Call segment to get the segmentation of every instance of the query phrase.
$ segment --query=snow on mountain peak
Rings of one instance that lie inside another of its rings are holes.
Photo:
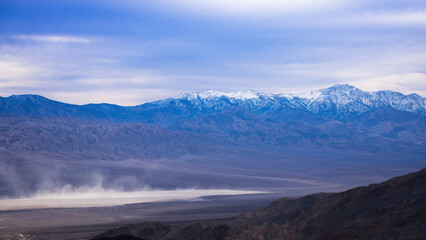
[[[297,93],[293,93],[279,94],[278,96],[287,98],[288,99],[292,99],[296,98],[307,99],[311,100],[316,98],[320,96],[322,93],[322,91],[320,90],[315,90],[313,91]]]
[[[279,94],[279,96],[288,98],[289,99],[299,98],[303,99],[312,100],[320,98],[321,96],[332,95],[340,95],[342,94],[348,96],[353,95],[353,93],[358,92],[362,92],[362,91],[355,87],[348,84],[336,84],[331,87],[322,89],[305,92],[297,93],[293,93]]]
[[[375,108],[386,107],[391,107],[398,110],[426,114],[425,99],[415,94],[407,95],[398,92],[386,91],[370,92],[361,90],[353,86],[346,84],[338,84],[330,87],[307,92],[282,94],[265,94],[250,90],[244,90],[232,92],[225,92],[213,90],[209,90],[197,93],[187,93],[181,96],[181,99],[189,100],[195,104],[201,101],[203,107],[214,108],[222,108],[230,104],[247,109],[260,109],[265,107],[280,108],[284,103],[291,107],[304,110],[315,113],[332,113],[336,115],[342,114],[355,113],[359,114]],[[223,97],[227,98],[231,101],[221,101]],[[257,101],[246,101],[253,99]]]
[[[225,95],[225,96],[236,99],[243,100],[250,99],[259,98],[259,93],[256,92],[252,90],[240,90],[242,91],[232,92],[231,92]]]
[[[224,96],[230,98],[238,100],[258,99],[259,96],[272,97],[270,96],[284,97],[289,99],[298,98],[312,100],[317,98],[322,95],[326,95],[332,93],[343,93],[348,95],[354,92],[362,92],[362,91],[348,84],[337,84],[333,86],[328,88],[327,88],[305,92],[297,93],[271,94],[265,94],[257,92],[253,90],[247,89],[238,91],[230,92],[224,92],[210,89],[202,92],[192,93],[186,93],[181,96],[181,98],[188,99],[204,99],[219,98]]]
[[[208,90],[203,92],[195,93],[189,93],[183,94],[181,98],[192,99],[200,98],[201,99],[219,98],[224,96],[230,98],[236,99],[239,100],[243,100],[259,98],[260,94],[252,90],[243,90],[232,92],[224,92],[213,90]]]
[[[350,90],[357,89],[357,88],[351,85],[347,84],[336,84],[326,89],[342,90]]]

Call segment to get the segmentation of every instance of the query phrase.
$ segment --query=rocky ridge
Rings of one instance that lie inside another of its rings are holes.
[[[281,199],[264,208],[229,219],[221,221],[171,225],[158,222],[144,222],[110,230],[94,238],[104,240],[113,239],[118,236],[127,234],[140,239],[161,240],[171,239],[175,240],[186,239],[201,240],[214,239],[218,240],[261,239],[287,239],[291,240],[312,239],[422,239],[426,236],[426,167],[420,171],[403,176],[393,178],[385,182],[356,188],[340,193],[322,193],[310,195],[296,199],[286,198]]]

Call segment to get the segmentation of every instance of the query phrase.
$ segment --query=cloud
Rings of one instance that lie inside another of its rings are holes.
[[[307,27],[319,26],[326,27],[337,26],[341,27],[346,26],[355,26],[360,25],[368,27],[375,25],[390,25],[394,24],[407,26],[412,25],[422,25],[426,24],[426,4],[416,0],[407,0],[403,2],[392,0],[315,0],[237,0],[233,1],[219,0],[177,0],[171,1],[163,0],[159,0],[151,2],[143,2],[135,0],[125,0],[116,3],[117,6],[122,5],[131,6],[135,9],[150,9],[163,11],[170,15],[174,15],[189,19],[199,18],[206,19],[212,18],[215,22],[219,19],[226,21],[241,20],[245,23],[250,20],[250,27],[276,27],[280,28],[302,26]],[[236,25],[236,21],[231,23]]]
[[[417,93],[426,97],[426,80],[425,76],[426,54],[426,46],[422,45],[417,45],[409,46],[402,44],[370,47],[318,49],[312,48],[300,53],[310,52],[311,56],[319,56],[309,62],[293,62],[281,64],[273,63],[269,64],[264,62],[253,62],[246,65],[244,64],[240,66],[241,71],[245,71],[248,75],[257,76],[258,80],[262,79],[262,86],[258,84],[256,89],[266,92],[275,93],[298,92],[326,87],[338,83],[348,83],[367,91],[388,90],[398,91],[406,94]],[[320,57],[322,55],[328,58]],[[252,82],[256,82],[253,78]]]
[[[0,96],[8,96],[14,94],[39,94],[60,101],[76,104],[99,103],[113,103],[123,105],[137,105],[147,102],[180,95],[188,85],[182,84],[184,75],[174,74],[143,66],[136,66],[129,64],[127,59],[134,57],[134,49],[140,50],[146,48],[155,53],[155,48],[162,48],[163,44],[156,45],[150,42],[145,46],[138,47],[133,45],[123,49],[115,48],[115,42],[102,42],[89,46],[85,44],[57,46],[56,42],[47,42],[41,45],[36,43],[24,44],[19,41],[4,44],[0,44]]]
[[[18,35],[13,37],[16,39],[30,41],[42,42],[53,43],[80,43],[87,44],[92,43],[92,40],[85,38],[72,36],[60,35]]]
[[[350,83],[368,90],[388,89],[406,93],[417,92],[424,96],[424,75],[426,63],[426,49],[423,32],[410,26],[424,26],[425,14],[421,7],[406,9],[406,5],[394,0],[390,4],[382,0],[338,1],[331,0],[321,1],[308,0],[294,1],[262,0],[212,1],[180,0],[172,1],[160,0],[156,1],[114,0],[107,3],[99,10],[102,16],[104,8],[117,10],[120,21],[105,18],[105,25],[112,28],[98,30],[98,34],[111,35],[73,35],[59,29],[62,34],[29,34],[0,36],[0,95],[30,93],[39,94],[61,101],[80,104],[106,102],[124,105],[133,105],[164,98],[177,96],[181,93],[215,89],[223,91],[233,91],[248,88],[264,92],[274,93],[297,92],[330,86],[336,83]],[[73,25],[72,32],[79,28],[87,32],[86,22],[80,25],[63,20],[62,25]],[[89,28],[102,25],[88,21]],[[387,77],[392,84],[385,84]],[[98,5],[92,2],[94,8]]]
[[[342,1],[334,0],[324,0],[320,1],[314,0],[236,0],[232,1],[222,0],[205,0],[201,1],[197,0],[177,0],[173,1],[159,0],[152,5],[165,9],[168,9],[181,12],[191,13],[192,15],[209,16],[218,16],[235,18],[246,18],[269,17],[285,14],[306,13],[314,11],[319,11],[333,9],[343,5]],[[140,2],[131,0],[126,3],[141,5]]]
[[[183,91],[181,90],[176,90],[165,88],[150,88],[142,87],[140,88],[120,88],[116,89],[112,88],[108,88],[104,89],[100,88],[93,90],[85,91],[84,88],[80,91],[65,91],[62,88],[61,90],[44,93],[44,95],[52,99],[59,100],[68,103],[76,104],[99,103],[113,103],[125,106],[132,106],[139,105],[143,103],[167,98],[177,96]]]
[[[112,103],[129,106],[166,98],[179,96],[182,92],[194,92],[209,89],[215,89],[223,91],[233,91],[248,88],[269,93],[300,92],[329,86],[338,83],[349,83],[368,91],[385,89],[409,93],[416,92],[425,96],[424,66],[426,65],[426,45],[400,42],[381,46],[335,46],[331,47],[313,46],[301,46],[281,49],[279,45],[260,55],[254,50],[255,58],[250,55],[236,56],[222,58],[208,52],[202,53],[212,57],[203,66],[195,59],[182,64],[181,58],[171,59],[155,56],[156,52],[164,53],[164,44],[171,42],[162,40],[160,44],[150,42],[137,45],[129,44],[117,44],[114,40],[89,46],[84,44],[55,47],[55,43],[45,44],[23,44],[17,43],[0,48],[0,96],[29,93],[38,94],[60,101],[77,104],[98,103]],[[143,50],[143,60],[128,61],[134,57],[134,49]],[[190,44],[186,44],[183,51],[190,50]],[[146,54],[145,49],[149,49],[150,53]],[[156,62],[148,61],[157,58]],[[125,46],[124,50],[118,46]],[[197,48],[202,46],[195,44]]]
[[[416,26],[421,25],[426,25],[426,11],[411,10],[409,11],[376,11],[372,12],[372,11],[366,13],[362,13],[356,16],[349,20],[349,22],[364,24],[372,24],[391,25],[395,28],[395,25],[412,25]]]
[[[35,67],[18,61],[10,60],[4,60],[0,59],[0,89],[5,88],[25,87],[28,86],[36,86],[41,83],[38,79],[34,79],[33,76],[38,76],[39,71]]]
[[[350,81],[350,83],[362,89],[371,91],[388,90],[392,90],[401,92],[405,94],[409,94],[414,93],[418,94],[422,96],[426,96],[426,73],[401,73],[397,74],[384,75],[370,78],[366,79],[357,79]]]

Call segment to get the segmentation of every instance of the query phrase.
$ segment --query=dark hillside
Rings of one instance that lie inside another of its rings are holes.
[[[284,198],[279,200],[264,208],[235,217],[222,222],[196,223],[184,225],[170,225],[157,222],[152,223],[146,222],[108,231],[94,239],[114,239],[113,237],[124,234],[128,234],[143,239],[194,239],[198,240],[217,239],[235,240],[244,239],[287,239],[291,240],[316,239],[424,239],[426,235],[426,167],[420,171],[403,176],[394,178],[382,183],[356,188],[340,193],[324,193],[314,194],[296,199]]]

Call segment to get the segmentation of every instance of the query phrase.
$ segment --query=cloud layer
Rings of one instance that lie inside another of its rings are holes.
[[[262,17],[262,18],[286,14],[292,15],[298,13],[303,13],[315,11],[319,11],[333,9],[342,5],[342,1],[334,0],[324,0],[320,1],[310,0],[242,0],[229,1],[223,0],[207,0],[203,1],[191,0],[177,0],[172,2],[161,0],[156,2],[160,7],[172,9],[184,12],[190,12],[193,14],[208,16],[231,17],[255,18]]]
[[[91,43],[91,40],[87,39],[88,38],[70,36],[58,35],[18,35],[13,37],[19,40],[37,41],[40,42],[66,43]]]
[[[402,2],[393,0],[355,1],[317,1],[309,0],[297,1],[259,0],[239,1],[197,1],[193,0],[159,1],[80,1],[66,2],[45,0],[25,4],[7,0],[3,5],[6,10],[0,24],[0,96],[29,93],[39,94],[62,101],[80,104],[92,102],[106,102],[124,105],[133,105],[178,95],[182,93],[212,89],[232,91],[248,88],[271,93],[297,92],[325,87],[337,83],[349,83],[368,91],[385,89],[409,93],[416,92],[426,97],[426,45],[424,41],[426,37],[426,4],[421,1],[411,0]]]

